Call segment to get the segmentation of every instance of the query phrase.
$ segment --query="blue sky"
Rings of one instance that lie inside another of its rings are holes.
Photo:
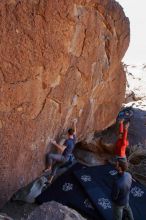
[[[131,36],[130,45],[128,50],[124,58],[124,62],[129,64],[146,63],[146,0],[117,0],[121,5],[122,6],[127,17],[129,17],[130,23],[131,32]]]

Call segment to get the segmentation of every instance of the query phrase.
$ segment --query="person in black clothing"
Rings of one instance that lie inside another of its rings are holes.
[[[76,126],[77,120],[74,120],[73,123],[73,128],[68,129],[68,134],[67,132],[68,137],[63,145],[60,145],[55,142],[57,141],[51,141],[51,143],[55,145],[61,152],[62,153],[49,153],[47,156],[47,169],[44,171],[50,171],[51,173],[51,178],[49,180],[50,184],[51,183],[53,178],[55,174],[55,169],[56,171],[57,167],[56,165],[52,170],[53,163],[64,164],[64,163],[69,161],[72,156],[72,152],[73,152],[76,141]]]
[[[127,168],[127,162],[121,161],[120,160],[117,162],[117,166],[118,174],[117,179],[115,179],[112,189],[112,196],[113,208],[114,220],[122,220],[123,215],[123,211],[125,210],[128,218],[130,220],[134,220],[134,219],[131,208],[130,209],[129,202],[129,198],[130,190],[132,182],[132,177],[130,173],[126,172]]]

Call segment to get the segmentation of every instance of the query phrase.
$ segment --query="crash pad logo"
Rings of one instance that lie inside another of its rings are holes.
[[[65,183],[62,187],[62,190],[66,192],[69,191],[73,190],[73,184],[69,183]]]
[[[131,191],[132,195],[135,197],[142,197],[144,193],[144,191],[142,191],[140,187],[136,187],[136,186],[132,188]]]
[[[84,204],[86,208],[93,209],[94,211],[94,208],[89,200],[90,199],[85,199]]]
[[[118,172],[116,170],[112,170],[108,172],[110,173],[109,174],[113,176],[117,174]]]
[[[104,209],[110,209],[111,207],[111,202],[108,200],[110,199],[100,198],[98,200],[98,205],[99,205]]]
[[[82,181],[85,182],[90,182],[92,180],[91,176],[87,175],[82,175],[81,178]]]

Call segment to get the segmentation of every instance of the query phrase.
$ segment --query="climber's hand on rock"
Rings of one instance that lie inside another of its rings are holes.
[[[74,120],[73,118],[73,123],[76,124],[77,124],[77,120],[78,121],[76,117]]]
[[[55,140],[51,140],[51,143],[55,145],[57,144]]]

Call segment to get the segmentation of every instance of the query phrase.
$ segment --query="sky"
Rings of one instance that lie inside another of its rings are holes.
[[[146,0],[115,0],[120,3],[123,8],[126,15],[129,19],[130,21],[131,37],[129,49],[127,51],[123,59],[125,63],[130,64],[137,64],[146,63]]]

